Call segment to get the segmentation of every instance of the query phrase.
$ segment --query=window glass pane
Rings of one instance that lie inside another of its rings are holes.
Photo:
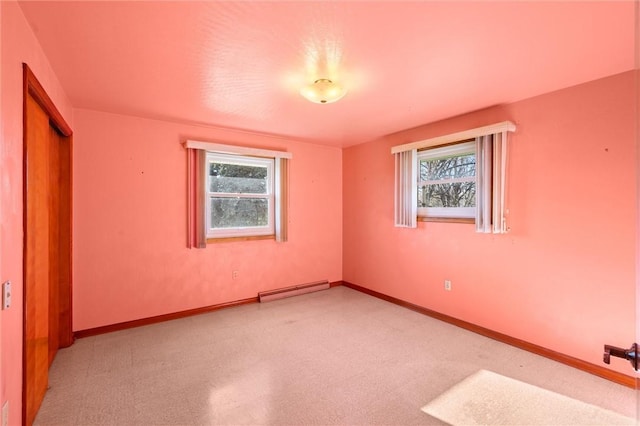
[[[425,159],[420,161],[419,176],[419,180],[424,181],[451,179],[469,177],[475,177],[475,153],[470,154],[432,159]]]
[[[209,192],[234,193],[267,194],[267,167],[259,166],[229,164],[212,162],[209,167],[210,185]]]
[[[476,186],[475,182],[456,182],[454,183],[448,183],[428,185],[418,188],[418,207],[475,207],[475,200]]]
[[[219,198],[213,197],[210,201],[210,228],[260,227],[268,225],[268,199],[264,198]]]

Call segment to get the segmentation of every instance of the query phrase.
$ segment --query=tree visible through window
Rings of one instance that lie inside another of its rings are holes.
[[[418,153],[418,215],[428,217],[448,217],[471,218],[475,217],[476,195],[476,165],[475,142],[464,142],[447,146],[423,150]]]

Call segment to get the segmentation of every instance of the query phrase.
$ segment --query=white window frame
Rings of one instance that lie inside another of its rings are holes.
[[[417,200],[420,187],[426,186],[432,184],[436,184],[462,182],[474,182],[476,185],[476,201],[478,196],[477,180],[476,177],[430,181],[419,181],[420,162],[423,160],[429,160],[473,154],[476,158],[476,141],[461,141],[444,146],[437,146],[418,151],[417,156],[417,165],[418,174],[417,190],[415,196]],[[418,217],[431,218],[454,218],[475,219],[477,211],[477,206],[472,207],[417,207],[417,213]]]
[[[211,239],[220,238],[249,237],[256,236],[266,236],[275,234],[275,209],[274,158],[268,158],[212,152],[206,152],[205,183],[204,187],[205,195],[205,211],[206,237]],[[268,203],[268,224],[265,226],[247,227],[225,228],[211,228],[211,198],[227,198],[266,199]],[[267,171],[267,194],[211,192],[209,169],[212,162],[228,164],[239,165],[266,167]]]

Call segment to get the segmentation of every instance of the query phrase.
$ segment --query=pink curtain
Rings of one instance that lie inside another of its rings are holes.
[[[187,149],[188,173],[188,185],[187,192],[188,196],[187,229],[187,248],[206,248],[205,213],[204,215],[205,208],[204,190],[203,186],[206,181],[205,177],[206,169],[206,151],[199,149]]]

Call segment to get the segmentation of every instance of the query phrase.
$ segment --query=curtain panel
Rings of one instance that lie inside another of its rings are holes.
[[[187,192],[188,196],[187,209],[187,248],[206,248],[205,207],[205,191],[204,185],[206,181],[206,150],[187,148],[187,154],[188,163],[187,166],[188,177],[187,182],[188,187]]]
[[[277,242],[286,242],[288,238],[288,214],[289,192],[289,164],[290,160],[287,158],[275,158],[275,237]]]

